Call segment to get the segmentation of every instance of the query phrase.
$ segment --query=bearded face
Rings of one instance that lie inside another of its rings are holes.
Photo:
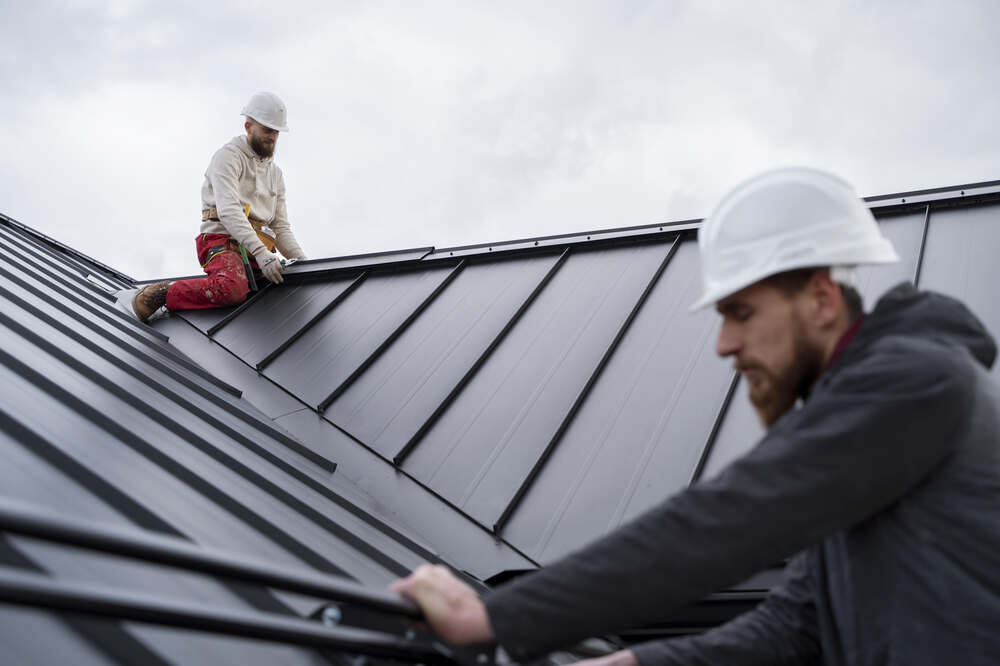
[[[248,120],[246,124],[247,136],[248,142],[253,151],[261,158],[268,158],[273,156],[278,135],[278,131],[266,127],[252,120]]]
[[[768,429],[782,416],[793,408],[799,398],[805,398],[822,371],[823,354],[821,349],[806,339],[801,321],[793,316],[792,324],[795,330],[790,342],[790,353],[775,354],[768,358],[757,358],[747,355],[743,361],[737,360],[733,365],[742,375],[748,386],[749,398],[761,422]]]
[[[823,370],[825,358],[823,345],[812,337],[803,312],[810,309],[804,305],[808,296],[789,296],[774,287],[758,283],[720,301],[716,308],[723,316],[723,324],[717,344],[717,352],[722,356],[732,356],[734,366],[747,384],[750,400],[764,426],[768,428],[795,406],[797,399],[806,397]]]

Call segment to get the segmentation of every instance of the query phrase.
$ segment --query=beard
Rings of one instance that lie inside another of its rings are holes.
[[[272,157],[275,149],[275,142],[269,142],[265,139],[251,134],[248,138],[249,145],[259,157],[264,158]]]
[[[767,368],[753,363],[741,364],[737,369],[744,372],[750,370],[753,374],[753,381],[744,374],[744,379],[748,380],[749,398],[762,424],[768,429],[785,414],[792,409],[799,398],[806,398],[823,369],[823,354],[821,349],[806,339],[800,329],[795,337],[793,360],[787,368]]]

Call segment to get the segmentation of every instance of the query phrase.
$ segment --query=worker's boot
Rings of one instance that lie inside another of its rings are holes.
[[[167,293],[169,285],[169,281],[162,281],[147,285],[139,290],[132,299],[132,307],[137,317],[141,322],[146,323],[151,316],[160,308],[165,305]]]

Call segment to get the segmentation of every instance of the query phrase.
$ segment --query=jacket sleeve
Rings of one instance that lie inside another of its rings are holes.
[[[709,666],[720,664],[735,666],[804,666],[822,663],[816,610],[807,563],[807,555],[803,553],[795,557],[786,568],[784,584],[772,590],[766,599],[753,610],[743,614],[723,625],[696,636],[649,642],[633,646],[631,650],[642,666]]]
[[[732,584],[880,511],[918,483],[948,456],[967,417],[972,387],[972,362],[957,351],[929,341],[888,339],[873,342],[863,356],[824,379],[805,406],[782,417],[754,449],[712,479],[697,483],[581,550],[491,592],[484,601],[497,640],[514,658],[529,659],[589,637],[657,622],[665,613]]]
[[[284,256],[298,260],[305,260],[307,257],[295,238],[287,218],[286,197],[285,184],[282,171],[278,170],[278,179],[275,217],[270,226],[275,231],[276,237],[275,241],[277,248]]]
[[[215,199],[220,222],[228,234],[238,241],[247,251],[255,255],[262,251],[267,251],[250,224],[245,214],[239,191],[240,163],[239,158],[234,149],[224,145],[213,157],[206,174],[210,181]]]

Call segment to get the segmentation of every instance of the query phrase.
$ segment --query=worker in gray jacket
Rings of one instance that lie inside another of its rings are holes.
[[[775,562],[791,557],[783,582],[756,609],[701,635],[641,644],[594,661],[607,665],[807,664],[918,665],[1000,664],[1000,391],[989,375],[997,347],[979,320],[958,301],[904,284],[890,290],[866,316],[851,282],[852,266],[893,261],[897,257],[868,211],[844,181],[814,170],[790,169],[765,173],[733,190],[698,233],[705,290],[696,307],[714,304],[722,319],[716,352],[732,359],[767,432],[750,452],[710,479],[696,483],[603,538],[553,564],[492,591],[483,600],[443,568],[424,565],[393,588],[418,602],[438,634],[455,645],[496,642],[520,662],[589,637],[653,624],[677,608],[732,585]]]
[[[131,300],[133,313],[144,322],[164,304],[168,310],[185,310],[231,306],[242,302],[247,297],[252,279],[252,271],[259,268],[267,279],[274,283],[282,283],[283,263],[276,250],[288,259],[303,260],[306,256],[292,232],[287,215],[284,177],[273,158],[279,132],[288,130],[285,105],[274,93],[262,92],[253,95],[243,109],[245,135],[237,136],[217,150],[210,161],[201,190],[202,218],[200,233],[195,239],[198,259],[207,277],[172,282],[163,281],[148,285],[136,292]]]

